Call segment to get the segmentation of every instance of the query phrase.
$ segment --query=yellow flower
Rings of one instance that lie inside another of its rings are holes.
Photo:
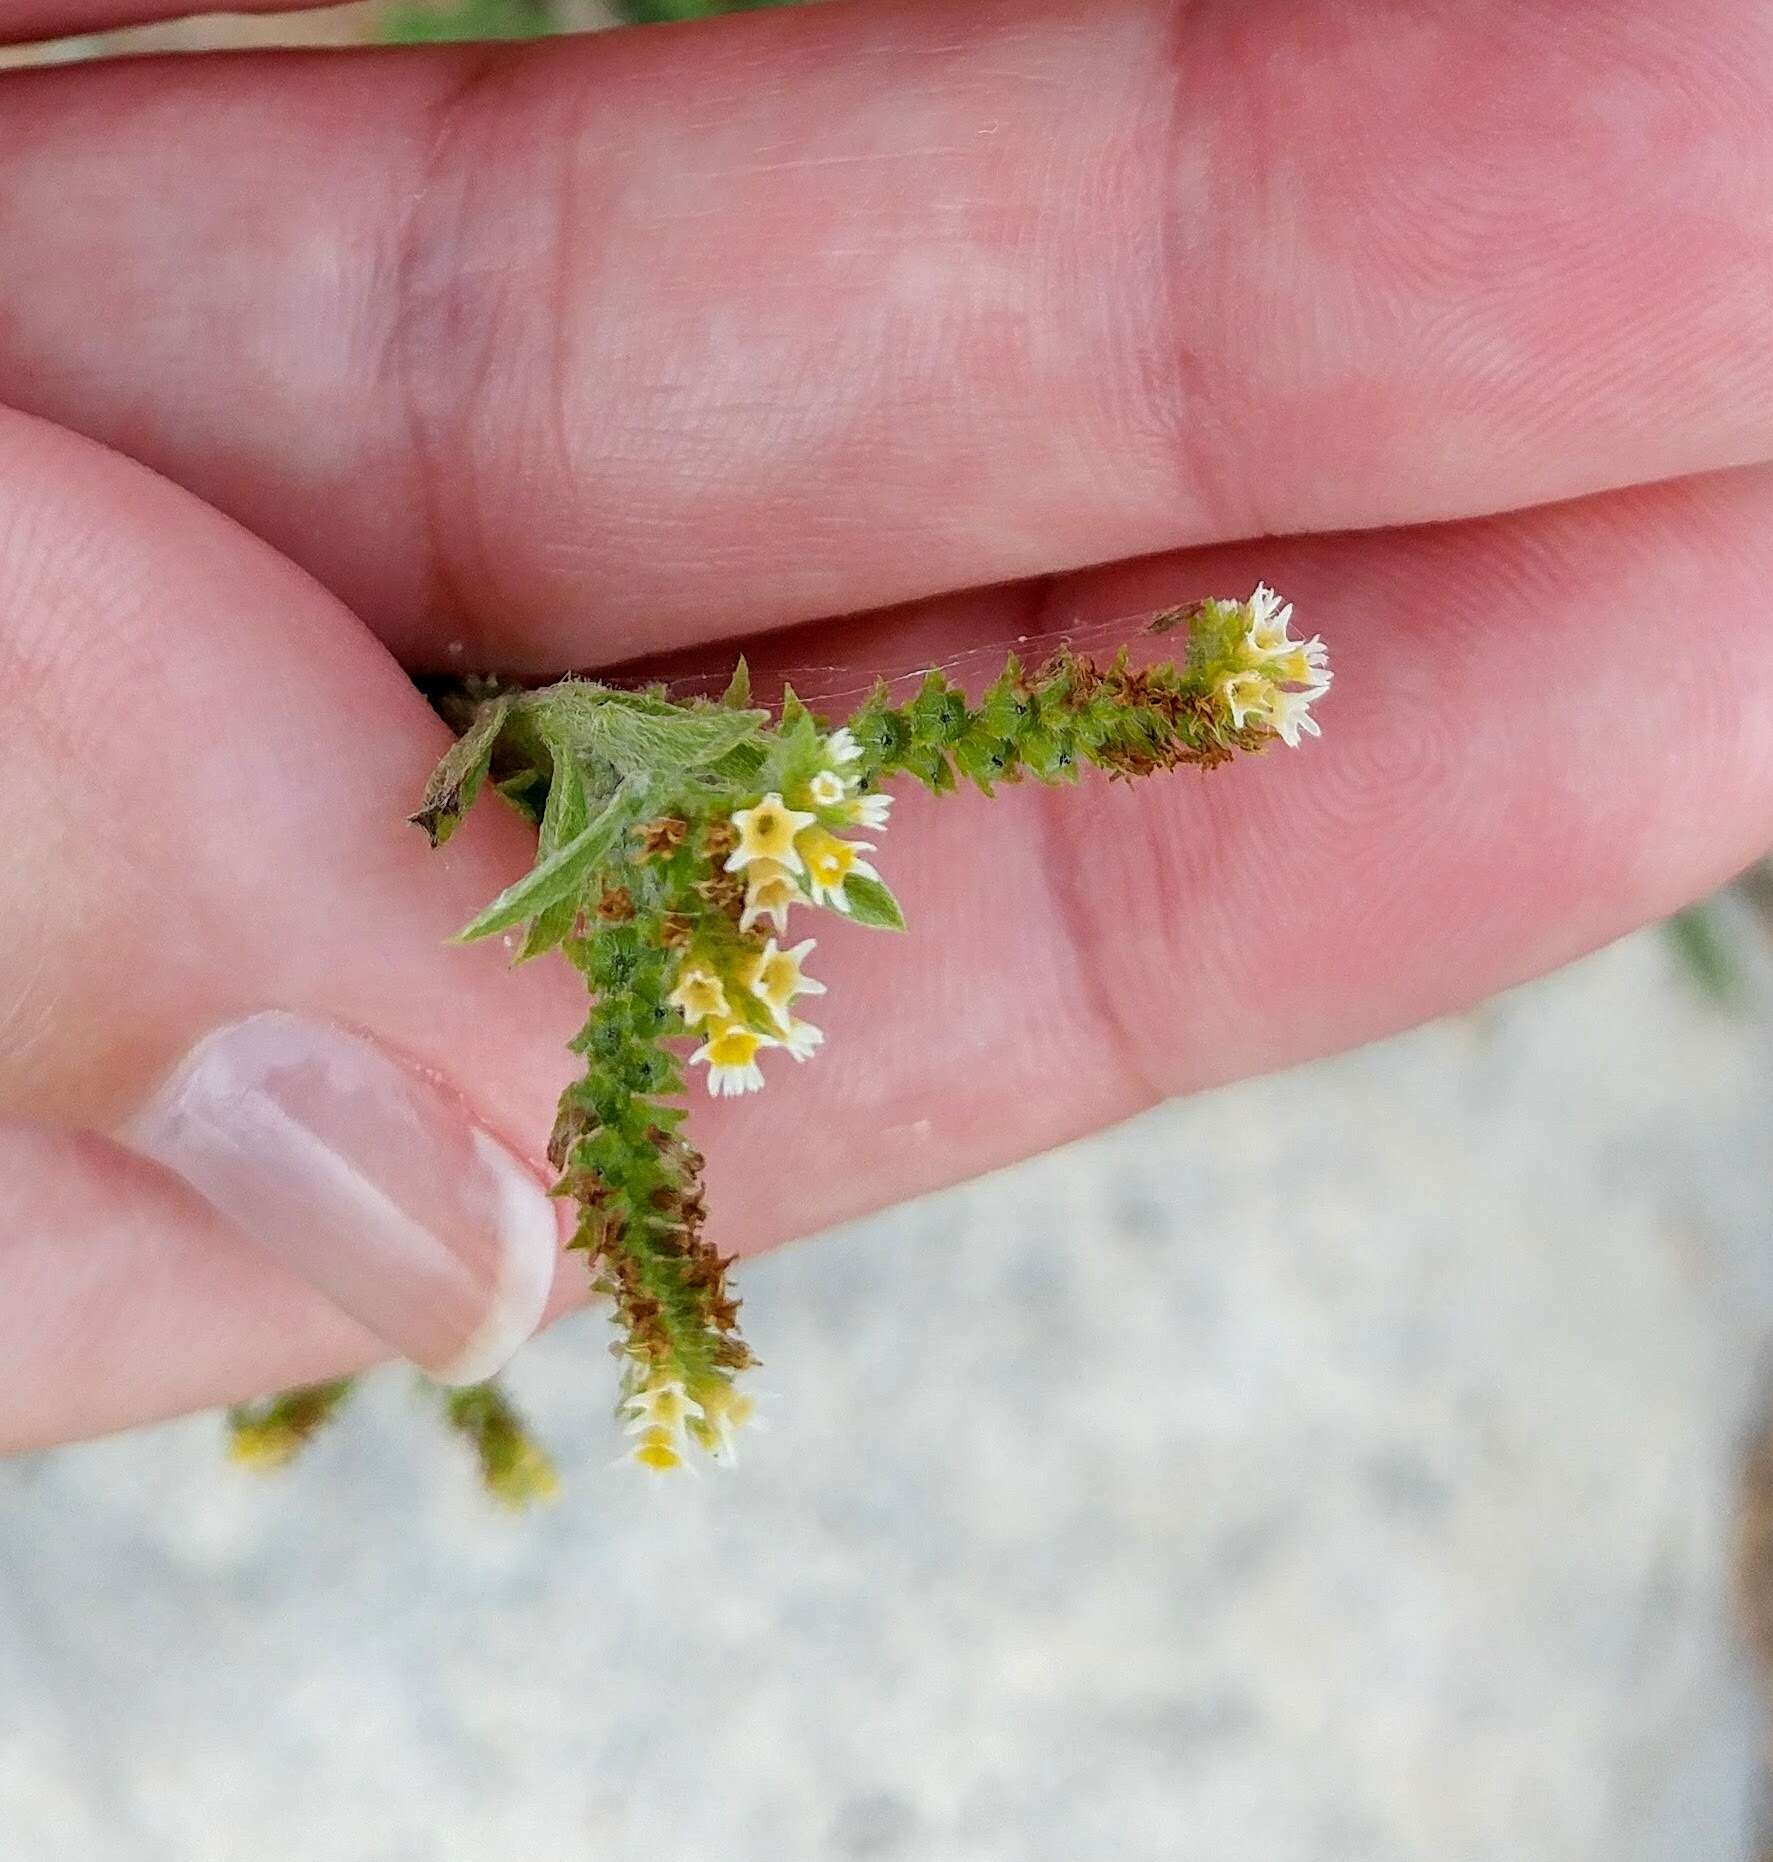
[[[785,934],[788,908],[802,897],[787,867],[777,860],[759,859],[749,865],[746,872],[747,889],[745,905],[740,920],[740,930],[749,932],[760,918],[769,918],[778,936]]]
[[[1302,733],[1319,737],[1322,729],[1310,714],[1311,703],[1327,689],[1327,680],[1302,691],[1289,690],[1255,670],[1230,674],[1219,682],[1219,697],[1229,713],[1233,727],[1241,730],[1250,719],[1267,726],[1290,748],[1298,747]]]
[[[1265,718],[1270,690],[1269,682],[1257,671],[1245,671],[1229,675],[1220,681],[1219,698],[1229,712],[1234,729],[1242,729],[1250,717]]]
[[[654,1427],[646,1430],[631,1452],[631,1459],[639,1465],[655,1471],[669,1471],[682,1465],[680,1438],[664,1427]]]
[[[700,963],[685,963],[676,986],[667,997],[667,1002],[681,1012],[687,1025],[692,1027],[707,1018],[726,1019],[731,1013],[722,981],[713,970]]]
[[[776,937],[771,936],[763,949],[741,972],[744,984],[770,1011],[779,1026],[786,1032],[790,1024],[789,1005],[798,995],[824,995],[827,986],[801,973],[806,955],[816,947],[816,940],[808,939],[789,950],[779,949]]]
[[[817,807],[832,808],[843,802],[847,793],[847,788],[843,778],[832,770],[822,770],[812,777],[808,784],[808,799]]]
[[[1329,687],[1332,675],[1325,660],[1326,649],[1320,639],[1315,638],[1309,642],[1295,643],[1287,653],[1272,660],[1266,669],[1270,677],[1279,683],[1300,685],[1312,688],[1315,696]]]
[[[804,857],[811,898],[815,905],[827,904],[847,914],[851,908],[844,889],[848,878],[853,875],[878,878],[878,872],[868,863],[858,858],[859,851],[873,851],[872,843],[846,841],[816,826],[799,836],[797,845]]]
[[[801,857],[795,846],[795,834],[815,821],[815,813],[789,809],[779,792],[770,792],[751,808],[737,810],[730,819],[740,835],[740,844],[725,862],[727,872],[741,871],[757,860],[770,859],[796,874],[802,871]]]
[[[729,1466],[736,1461],[733,1438],[738,1429],[748,1426],[760,1429],[765,1426],[756,1417],[756,1399],[728,1384],[709,1385],[703,1392],[704,1415],[689,1425],[690,1433],[717,1463]]]
[[[715,1028],[703,1046],[692,1055],[692,1063],[705,1062],[709,1066],[708,1087],[711,1096],[736,1096],[762,1088],[764,1081],[756,1057],[761,1048],[779,1045],[775,1040],[735,1023],[725,1023]]]
[[[1242,659],[1246,667],[1259,668],[1265,677],[1276,684],[1310,686],[1314,698],[1327,688],[1331,680],[1326,649],[1320,637],[1301,642],[1288,632],[1293,608],[1264,585],[1258,585],[1248,604],[1252,618],[1243,644]]]

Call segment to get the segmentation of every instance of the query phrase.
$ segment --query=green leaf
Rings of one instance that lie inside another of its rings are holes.
[[[589,822],[589,808],[583,772],[569,744],[552,732],[545,732],[554,758],[547,803],[540,829],[539,849],[547,858],[578,836]]]
[[[584,710],[576,720],[587,746],[626,774],[657,775],[713,763],[756,735],[769,718],[767,712],[710,707],[692,710],[634,702],[614,696],[606,702]]]
[[[737,661],[728,686],[720,702],[725,708],[742,710],[749,707],[751,702],[751,682],[747,660],[742,654]]]
[[[588,824],[589,810],[582,767],[563,735],[544,724],[542,733],[552,753],[553,765],[545,812],[540,826],[539,858],[545,861],[578,836]],[[575,893],[557,901],[535,916],[514,961],[522,963],[556,948],[571,933],[580,905]]]
[[[642,783],[631,779],[621,785],[599,813],[580,832],[497,897],[455,937],[458,943],[477,941],[534,918],[562,900],[576,901],[592,871],[608,857],[638,813],[637,802],[644,792]]]
[[[504,695],[484,707],[473,724],[442,759],[428,780],[421,806],[408,820],[426,831],[433,848],[445,843],[477,796],[489,770],[494,747],[510,711],[513,698]]]
[[[906,927],[902,912],[892,892],[879,880],[852,874],[844,882],[844,896],[851,909],[850,914],[856,923],[868,927],[903,931]]]
[[[1667,932],[1695,984],[1716,1002],[1728,1004],[1740,994],[1743,980],[1735,957],[1714,910],[1704,903],[1685,908],[1666,921]]]

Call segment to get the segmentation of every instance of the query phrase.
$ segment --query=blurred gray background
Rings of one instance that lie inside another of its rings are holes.
[[[1489,1862],[1731,1862],[1754,1855],[1763,1737],[1755,1672],[1732,1624],[1730,1573],[1738,1464],[1759,1424],[1773,1295],[1773,1023],[1765,964],[1733,1012],[1706,1000],[1663,936],[1648,933],[1484,1011],[1337,1061],[1166,1108],[1096,1140],[751,1266],[743,1282],[775,1419],[734,1476],[660,1484],[617,1469],[602,1321],[591,1315],[532,1347],[514,1381],[563,1461],[563,1502],[524,1521],[493,1512],[396,1372],[288,1478],[264,1483],[223,1466],[211,1419],[0,1466],[0,1855],[12,1862],[657,1862],[915,1858],[915,1862]]]

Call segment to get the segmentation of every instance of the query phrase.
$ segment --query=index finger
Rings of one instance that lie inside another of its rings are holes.
[[[835,922],[818,932],[826,1045],[813,1065],[776,1071],[766,1091],[694,1115],[722,1249],[745,1254],[1073,1138],[1155,1100],[1358,1043],[1489,994],[1671,910],[1763,852],[1773,834],[1772,471],[1697,480],[1467,525],[1231,548],[1113,570],[1051,593],[1056,614],[1106,620],[1189,590],[1248,586],[1267,559],[1334,644],[1338,677],[1321,745],[1144,783],[902,800],[880,858],[905,900],[914,934],[886,941]],[[46,1138],[0,1126],[0,1451],[334,1374],[370,1356],[374,1344],[295,1280],[242,1257],[244,1238],[207,1229],[86,1142]],[[547,1128],[573,980],[537,965],[456,985],[434,940],[440,901],[413,882],[366,890],[360,841],[379,844],[392,814],[353,767],[322,827],[258,841],[263,868],[225,839],[193,851],[179,880],[227,899],[250,887],[261,918],[248,926],[206,911],[257,964],[270,949],[307,1002],[354,997],[362,1015],[510,1116],[510,1140]],[[32,899],[91,943],[57,948],[69,1005],[55,1043],[11,1054],[3,1079],[27,1116],[90,1105],[127,1045],[164,1029],[168,994],[241,987],[181,918],[163,927],[98,870],[80,875],[88,913]],[[175,681],[152,714],[226,753],[182,761],[191,784],[226,787],[250,822],[250,779],[276,762],[262,716],[230,711],[223,739]],[[339,743],[342,722],[308,717],[306,700],[369,669],[334,654],[279,654],[279,723]],[[510,835],[495,813],[450,843],[450,899],[509,877]],[[169,636],[237,564],[221,542],[162,592],[154,616]],[[959,647],[1001,639],[1001,612],[883,617],[879,633],[927,644],[937,626]],[[372,707],[349,721],[384,773],[412,749]],[[103,766],[54,792],[78,817],[109,793]],[[36,953],[20,937],[0,944],[0,982],[15,994]],[[61,649],[60,685],[84,694],[77,655]],[[116,586],[115,540],[97,556],[104,588]],[[388,897],[402,902],[397,922],[375,929]],[[330,855],[300,860],[314,833]]]
[[[1447,519],[1773,455],[1773,9],[1744,0],[1580,0],[1549,15],[1540,0],[1355,8],[1334,0],[983,0],[858,0],[532,47],[141,63],[15,76],[1,86],[0,396],[132,452],[235,515],[326,580],[409,660],[550,669],[1231,536]]]

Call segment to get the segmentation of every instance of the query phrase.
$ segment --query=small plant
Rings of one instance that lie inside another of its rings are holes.
[[[1310,709],[1331,681],[1322,642],[1292,637],[1291,608],[1262,586],[1246,601],[1210,600],[1156,616],[1147,631],[1182,639],[1177,662],[1135,668],[1124,648],[1105,666],[1064,645],[1032,671],[1013,657],[975,702],[940,668],[900,702],[883,683],[840,725],[815,715],[787,688],[774,709],[754,704],[743,660],[722,698],[681,701],[659,686],[633,692],[574,677],[535,691],[469,681],[435,700],[460,737],[434,773],[414,820],[439,846],[489,783],[538,828],[537,863],[462,930],[463,941],[506,936],[520,962],[559,952],[583,976],[591,1006],[572,1046],[585,1072],[563,1095],[547,1152],[579,1214],[574,1240],[618,1327],[619,1413],[639,1465],[667,1471],[697,1450],[725,1462],[753,1406],[739,1379],[756,1361],[740,1334],[726,1260],[709,1237],[700,1154],[685,1133],[688,1068],[716,1098],[760,1090],[774,1067],[816,1062],[825,1036],[803,1013],[826,989],[807,971],[817,940],[792,937],[793,915],[827,911],[874,930],[902,931],[905,921],[874,856],[893,807],[887,783],[911,778],[939,796],[967,782],[988,796],[1004,782],[1074,783],[1089,766],[1125,780],[1188,765],[1205,768],[1319,731]],[[552,1476],[507,1404],[489,1385],[446,1395],[449,1418],[473,1442],[492,1490],[515,1505],[548,1490]],[[236,1450],[248,1460],[279,1465],[336,1412],[347,1388],[336,1382],[235,1412]]]

